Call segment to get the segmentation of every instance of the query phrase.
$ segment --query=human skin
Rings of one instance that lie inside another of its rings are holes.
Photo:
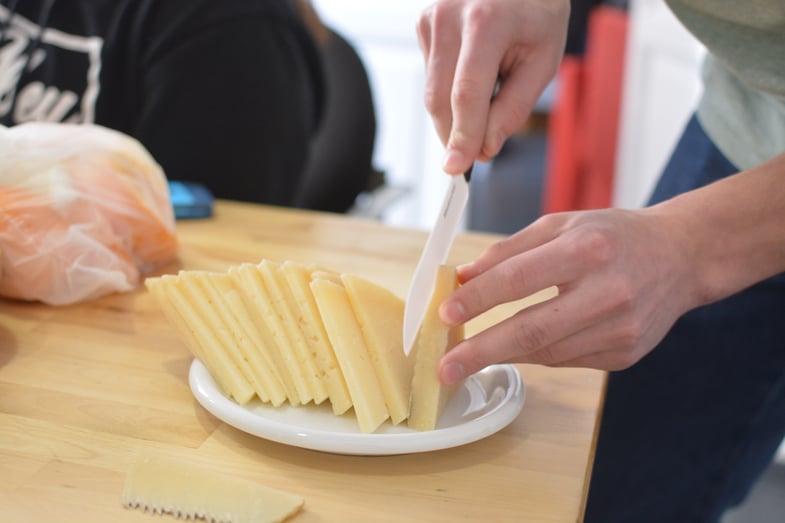
[[[488,248],[478,259],[458,269],[463,285],[440,306],[441,319],[451,325],[463,323],[499,304],[513,301],[555,285],[559,296],[522,311],[462,342],[442,358],[439,369],[441,381],[450,384],[493,363],[512,362],[618,370],[631,366],[656,346],[680,315],[693,308],[724,298],[785,269],[785,153],[756,167],[642,210],[605,209],[545,215],[528,227]],[[418,32],[426,63],[426,104],[447,150],[443,169],[453,175],[464,171],[475,158],[485,160],[496,155],[504,140],[525,121],[537,97],[553,76],[561,56],[569,6],[563,1],[527,0],[440,0],[421,15]],[[489,103],[497,79],[502,80],[498,95]]]
[[[570,2],[563,0],[443,0],[432,5],[422,13],[417,29],[420,46],[424,56],[426,68],[425,103],[446,150],[443,168],[447,173],[456,174],[465,172],[475,159],[486,161],[498,153],[505,139],[520,127],[529,115],[540,94],[556,73],[564,49]],[[497,80],[500,87],[494,96]]]

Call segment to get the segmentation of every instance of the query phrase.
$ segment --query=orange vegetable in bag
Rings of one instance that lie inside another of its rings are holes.
[[[40,123],[29,123],[9,128],[0,126],[0,296],[44,302],[55,305],[69,304],[136,287],[142,275],[175,258],[178,250],[175,232],[174,216],[163,171],[141,144],[129,136],[100,126]]]

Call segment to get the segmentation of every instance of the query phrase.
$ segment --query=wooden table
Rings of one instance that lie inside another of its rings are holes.
[[[68,521],[112,522],[176,521],[122,508],[120,498],[127,467],[139,449],[151,449],[225,473],[303,495],[307,503],[293,522],[376,522],[397,521],[450,522],[574,522],[582,519],[604,387],[604,374],[598,371],[520,366],[528,396],[520,416],[503,431],[473,444],[429,453],[383,457],[364,457],[335,455],[291,447],[253,437],[220,422],[205,411],[192,396],[186,379],[192,358],[165,321],[152,298],[141,289],[137,292],[110,296],[87,303],[60,308],[0,300],[0,520],[9,522]],[[339,216],[219,202],[213,219],[178,223],[181,259],[163,272],[175,272],[178,268],[224,270],[233,264],[265,258],[309,262],[370,277],[403,295],[426,237],[425,232],[387,228],[378,223]],[[488,235],[469,234],[458,237],[450,261],[468,261],[498,238]],[[468,325],[469,333],[505,316],[512,308],[495,310]]]

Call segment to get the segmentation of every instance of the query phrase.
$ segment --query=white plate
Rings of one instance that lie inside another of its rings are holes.
[[[395,426],[386,421],[374,434],[361,433],[352,410],[342,416],[334,416],[328,401],[318,406],[312,405],[293,407],[285,405],[276,408],[255,399],[245,405],[240,405],[225,395],[201,362],[194,359],[190,369],[189,379],[192,392],[201,405],[215,416],[228,424],[253,435],[273,441],[304,448],[332,453],[356,455],[391,455],[423,452],[453,447],[476,441],[495,433],[510,424],[520,413],[525,399],[525,387],[517,369],[511,365],[493,365],[467,379],[450,400],[436,430],[421,432],[406,428],[405,423]]]

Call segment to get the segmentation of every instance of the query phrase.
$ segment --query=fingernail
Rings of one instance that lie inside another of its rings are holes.
[[[504,134],[500,132],[493,134],[489,133],[486,138],[484,145],[481,152],[481,155],[486,162],[495,157],[499,152],[504,140]]]
[[[465,264],[459,265],[455,268],[458,275],[460,281],[464,281],[467,274],[471,274],[474,264],[474,262],[470,262]]]
[[[459,151],[452,149],[448,149],[444,157],[442,167],[444,171],[450,174],[460,174],[462,171],[463,159],[464,161],[463,155]]]
[[[456,325],[463,322],[464,314],[464,307],[458,302],[443,302],[439,309],[439,315],[442,320],[449,325]]]
[[[462,365],[458,363],[449,363],[442,368],[440,377],[443,384],[448,385],[456,383],[463,379],[465,376],[465,371]]]
[[[492,157],[496,156],[500,151],[506,139],[505,135],[501,130],[495,134],[494,140],[491,144],[492,149],[491,154]]]

